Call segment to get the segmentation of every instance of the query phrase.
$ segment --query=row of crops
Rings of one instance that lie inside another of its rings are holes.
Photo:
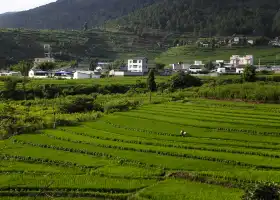
[[[62,127],[55,129],[43,130],[39,132],[16,136],[0,142],[0,193],[1,199],[30,199],[30,196],[37,196],[37,199],[44,199],[47,195],[56,199],[86,199],[90,198],[105,199],[181,199],[240,199],[246,187],[251,184],[266,181],[280,182],[280,127],[278,122],[280,106],[274,105],[268,105],[224,102],[204,100],[191,100],[185,103],[173,102],[162,104],[147,104],[136,110],[111,114],[91,122],[83,122],[80,126]],[[180,135],[181,130],[186,132],[185,136]]]

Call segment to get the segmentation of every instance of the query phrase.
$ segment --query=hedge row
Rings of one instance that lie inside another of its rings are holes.
[[[260,132],[253,130],[243,129],[227,128],[217,128],[216,130],[220,131],[233,132],[237,132],[249,134],[253,135],[257,135],[272,136],[279,136],[280,138],[280,131],[279,133],[277,132]]]
[[[72,188],[64,187],[66,188],[60,187],[58,188],[48,188],[44,189],[44,191],[49,192],[79,192],[77,193],[84,192],[96,192],[116,194],[117,193],[132,193],[137,191],[141,189],[143,189],[143,187],[139,188],[128,189],[114,188]],[[36,187],[22,186],[24,187],[18,186],[5,186],[0,188],[0,191],[19,192],[30,192],[30,191],[35,192],[39,192],[44,188],[40,187]]]
[[[137,128],[133,128],[119,125],[111,123],[111,122],[107,120],[104,122],[116,128],[121,128],[127,130],[141,132],[145,133],[154,134],[166,136],[172,136],[181,137],[181,135],[174,134],[163,132],[157,132],[144,129]]]
[[[59,191],[47,192],[43,192],[23,191],[1,191],[0,194],[0,196],[5,197],[24,197],[22,196],[31,197],[43,196],[52,197],[67,197],[71,198],[80,197],[87,197],[111,199],[121,200],[125,200],[131,195],[130,193],[124,194],[115,194],[96,192],[92,193],[86,192],[67,192]]]
[[[261,165],[255,165],[233,160],[228,160],[224,159],[205,156],[197,156],[189,154],[178,153],[172,152],[166,152],[147,149],[139,149],[128,147],[123,147],[119,146],[109,145],[93,144],[99,147],[106,148],[110,148],[115,149],[132,151],[139,152],[150,153],[159,155],[176,157],[194,159],[210,161],[217,162],[234,165],[246,167],[253,167],[263,169],[280,169],[280,167]],[[145,163],[142,163],[138,161],[125,159],[107,154],[98,152],[90,152],[86,150],[75,149],[71,148],[59,147],[52,145],[48,145],[36,144],[29,142],[20,141],[16,140],[15,142],[22,144],[27,144],[33,146],[41,147],[44,148],[48,148],[65,151],[86,154],[96,156],[105,157],[109,159],[114,159],[121,160],[123,161],[119,163],[125,163],[129,162],[129,163],[138,165],[143,166],[158,167],[154,165],[149,165]]]
[[[97,136],[92,136],[84,133],[80,133],[63,129],[61,129],[61,130],[69,132],[73,134],[75,134],[85,136],[96,139],[100,139],[105,140],[119,142],[134,144],[141,144],[154,146],[167,147],[186,149],[203,150],[217,152],[223,152],[237,154],[253,155],[269,157],[276,158],[280,158],[280,155],[276,155],[265,153],[248,151],[246,152],[238,150],[226,149],[221,149],[206,147],[196,147],[183,145],[173,144],[164,144],[160,143],[146,142],[134,140],[127,140],[112,138]],[[75,140],[68,139],[47,134],[46,133],[47,136],[55,139],[62,140],[75,143],[89,144],[93,144],[92,143]],[[232,145],[228,145],[227,147],[231,146]],[[276,149],[280,149],[278,148],[273,148]],[[255,147],[258,148],[260,147]]]
[[[175,123],[175,124],[187,126],[198,128],[203,128],[211,130],[223,131],[232,132],[240,132],[249,134],[260,135],[267,135],[280,136],[280,133],[274,132],[260,132],[252,130],[244,129],[226,128],[215,128],[203,125],[194,125],[196,124],[188,125],[176,122]],[[170,136],[181,137],[181,135],[177,135],[169,133],[156,132],[150,131],[146,131],[142,129],[136,128],[131,128],[127,127],[127,130],[137,131],[139,132],[154,133],[160,135],[165,135]],[[152,120],[149,118],[141,116],[137,116],[137,118]],[[119,128],[125,128],[118,125],[116,125],[112,124],[114,127]],[[187,137],[194,137],[189,134],[188,133]],[[166,121],[158,119],[158,121],[161,121],[166,122]],[[112,122],[107,122],[105,123],[109,124]],[[222,138],[218,138],[216,139],[220,139]]]
[[[103,157],[112,160],[117,160],[119,164],[131,165],[143,167],[149,167],[154,168],[158,166],[152,164],[151,165],[134,160],[122,158],[117,156],[113,156],[109,154],[97,152],[91,152],[84,149],[79,149],[60,147],[52,145],[38,144],[16,140],[14,140],[14,142],[20,144],[25,145],[25,144],[37,147],[52,149],[69,152],[73,152],[78,153],[90,155],[97,157]],[[108,145],[107,148],[112,148],[112,147]],[[104,147],[105,145],[101,146]]]
[[[257,181],[243,180],[235,178],[229,177],[222,177],[224,176],[206,174],[198,173],[195,174],[187,172],[176,172],[171,174],[167,177],[179,178],[186,179],[192,181],[209,184],[218,185],[225,187],[236,188],[246,189],[249,184],[260,183]]]
[[[71,162],[67,162],[58,160],[51,160],[47,158],[33,158],[29,156],[28,157],[24,156],[14,156],[6,154],[1,154],[0,156],[0,160],[12,160],[24,162],[31,163],[42,164],[47,165],[51,165],[66,167],[76,167],[82,169],[86,169],[97,168],[94,166],[80,165],[76,163]]]

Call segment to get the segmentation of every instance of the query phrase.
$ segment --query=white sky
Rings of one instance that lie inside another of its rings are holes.
[[[21,11],[26,10],[37,7],[43,5],[53,2],[57,1],[55,0],[0,0],[0,13],[10,12],[17,11]]]

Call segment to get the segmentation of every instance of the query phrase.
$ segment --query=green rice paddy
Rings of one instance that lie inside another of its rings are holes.
[[[273,181],[280,184],[280,127],[279,123],[280,111],[280,105],[266,104],[267,105],[207,100],[190,100],[186,103],[172,102],[161,104],[149,104],[133,111],[116,113],[107,115],[95,121],[83,123],[79,126],[67,127],[60,127],[35,133],[16,136],[0,142],[0,198],[4,200],[9,199],[20,199],[25,200],[34,199],[61,199],[134,199],[171,200],[175,199],[202,200],[214,199],[219,200],[235,200],[240,199],[244,192],[244,185],[261,181]],[[186,136],[180,136],[181,129],[187,132]]]

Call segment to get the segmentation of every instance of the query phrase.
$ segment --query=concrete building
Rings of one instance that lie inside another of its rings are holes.
[[[40,70],[31,69],[28,74],[29,77],[32,78],[49,78],[51,75],[49,72]]]
[[[148,59],[145,57],[136,57],[138,58],[128,59],[128,72],[139,72],[144,73],[148,72]]]
[[[254,62],[253,55],[239,56],[241,55],[232,55],[230,58],[230,64],[231,64],[235,67],[239,66],[240,65],[253,65]]]
[[[10,71],[8,72],[2,72],[1,71],[0,76],[22,76],[21,72]]]
[[[74,71],[73,78],[74,79],[87,79],[100,78],[101,76],[99,73],[98,75],[96,74],[92,71],[76,71],[75,73]]]

